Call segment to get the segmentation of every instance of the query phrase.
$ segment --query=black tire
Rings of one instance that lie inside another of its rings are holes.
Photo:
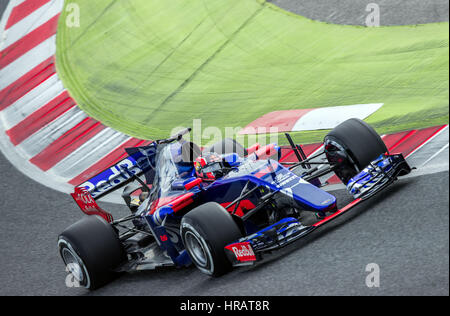
[[[366,167],[374,160],[382,154],[388,152],[386,145],[378,134],[370,125],[359,119],[352,118],[342,123],[335,128],[326,136],[324,141],[326,154],[329,162],[340,165],[335,172],[345,184],[348,180]]]
[[[209,202],[194,209],[184,216],[181,223],[181,236],[186,249],[196,267],[205,274],[216,277],[223,275],[231,270],[232,266],[225,253],[224,247],[242,237],[242,233],[230,214],[220,205],[214,202]]]
[[[97,289],[115,279],[119,274],[112,271],[128,259],[116,232],[111,225],[102,218],[95,216],[87,216],[69,227],[58,237],[58,246],[60,254],[69,271],[73,274],[79,285],[83,286],[91,290]]]
[[[248,153],[246,149],[239,143],[235,140],[230,138],[226,138],[221,141],[215,144],[206,150],[209,152],[214,152],[220,155],[224,154],[237,153],[240,157],[244,157],[248,155]]]

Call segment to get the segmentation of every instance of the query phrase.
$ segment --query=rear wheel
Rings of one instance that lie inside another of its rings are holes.
[[[370,164],[374,160],[382,154],[389,151],[382,139],[372,127],[360,119],[349,119],[336,127],[325,137],[324,142],[326,155],[329,162],[336,165],[335,173],[341,179],[343,183],[347,184],[350,179]]]
[[[91,290],[96,289],[108,283],[119,275],[112,271],[117,267],[122,263],[126,261],[127,257],[125,252],[116,232],[111,225],[101,218],[97,216],[87,216],[66,229],[58,238],[58,246],[60,254],[68,270],[79,284]]]
[[[194,209],[184,216],[181,223],[181,236],[186,249],[195,266],[204,273],[213,276],[219,276],[224,274],[232,269],[231,264],[227,258],[225,252],[224,247],[242,237],[242,234],[238,226],[231,216],[223,207],[216,203],[212,202],[200,206]]]

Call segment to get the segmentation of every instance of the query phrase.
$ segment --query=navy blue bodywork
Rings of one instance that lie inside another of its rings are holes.
[[[273,158],[262,159],[255,153],[242,158],[235,154],[222,155],[225,162],[229,165],[231,170],[223,177],[213,182],[205,182],[186,189],[189,184],[197,180],[193,164],[182,160],[182,148],[185,143],[182,139],[175,142],[164,144],[153,143],[145,147],[128,149],[129,156],[81,185],[96,199],[136,180],[138,176],[145,176],[146,184],[152,187],[148,197],[136,203],[132,218],[134,232],[141,237],[153,236],[154,242],[142,245],[141,240],[128,231],[132,238],[123,241],[132,260],[119,269],[124,271],[148,269],[168,265],[185,266],[192,263],[183,245],[179,228],[182,217],[194,208],[208,202],[215,202],[226,208],[243,230],[244,237],[234,243],[250,245],[256,259],[260,259],[262,253],[280,248],[309,233],[329,219],[341,214],[336,205],[336,198],[318,187],[318,181],[307,181]],[[399,168],[406,175],[410,170],[403,157],[398,156],[380,156],[373,164],[372,168],[366,169],[352,179],[348,184],[350,193],[375,192],[384,187],[397,177]],[[298,214],[304,211],[315,212],[324,219],[313,226],[305,226],[300,222]],[[227,254],[233,265],[251,264],[254,260],[240,262],[230,250]],[[269,217],[260,216],[257,211],[269,209],[275,210]],[[359,195],[355,195],[355,203],[362,199]]]

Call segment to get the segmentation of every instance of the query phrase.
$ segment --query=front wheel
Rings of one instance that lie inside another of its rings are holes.
[[[116,232],[111,225],[101,218],[97,216],[87,216],[66,229],[58,238],[58,246],[60,254],[65,264],[67,269],[73,276],[80,286],[93,290],[98,288],[113,280],[118,274],[112,271],[127,259],[125,251],[120,241]]]
[[[209,202],[194,209],[184,216],[181,223],[181,234],[184,245],[192,261],[197,268],[204,273],[215,277],[223,275],[231,270],[232,266],[226,256],[224,247],[242,237],[242,234],[238,226],[226,209],[214,202]]]
[[[384,142],[374,129],[370,125],[359,119],[352,118],[342,123],[333,129],[324,139],[325,151],[328,161],[335,166],[335,173],[345,185],[354,176],[361,171],[382,154],[388,151]]]

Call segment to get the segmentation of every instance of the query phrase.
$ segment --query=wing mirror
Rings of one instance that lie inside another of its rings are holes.
[[[200,186],[202,182],[202,179],[198,178],[196,178],[196,179],[188,183],[184,186],[187,191],[188,191],[193,188],[197,186]]]
[[[202,179],[193,177],[186,180],[177,180],[173,182],[171,186],[172,190],[185,190],[189,191],[191,189],[196,186],[198,186],[202,183]]]

